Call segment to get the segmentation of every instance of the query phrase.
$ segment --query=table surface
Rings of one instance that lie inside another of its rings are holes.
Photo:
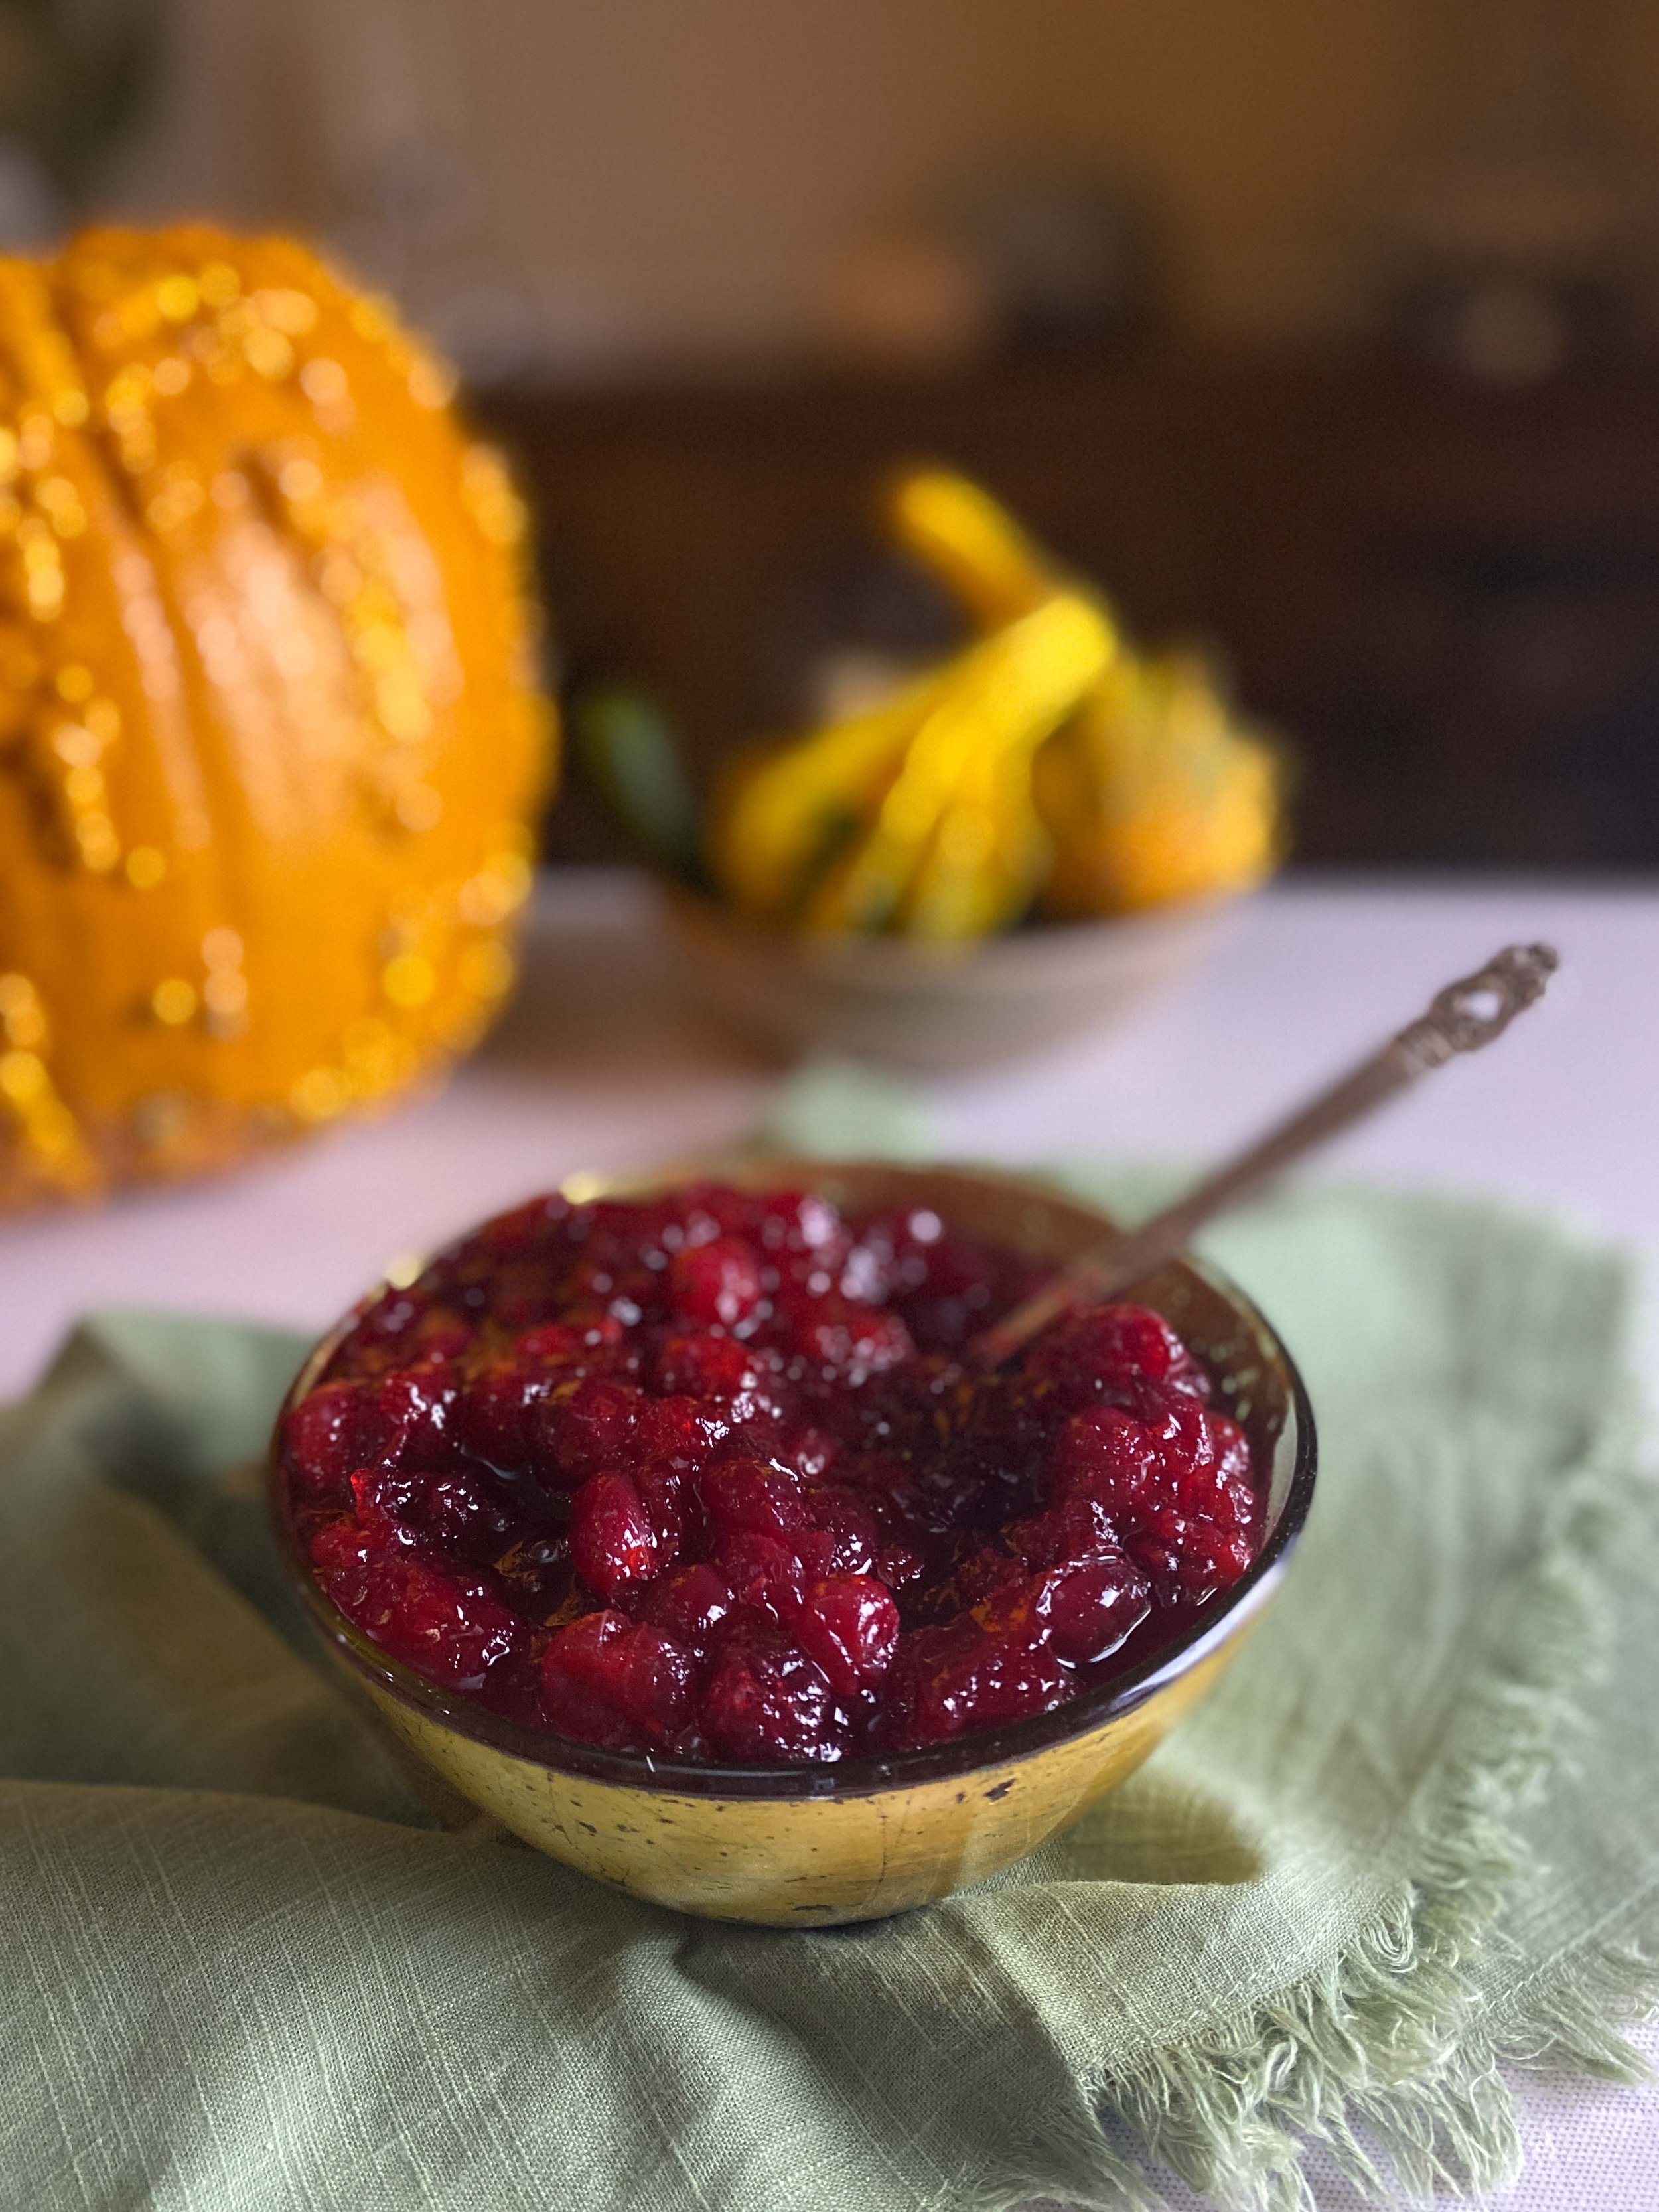
[[[1639,1251],[1649,1289],[1641,1341],[1646,1374],[1659,1377],[1659,889],[1518,882],[1304,878],[1249,902],[1201,964],[1113,1026],[1015,1066],[927,1083],[942,1152],[1036,1162],[1063,1154],[1211,1158],[1420,1009],[1433,989],[1516,939],[1556,943],[1565,964],[1546,1000],[1486,1059],[1455,1064],[1330,1152],[1331,1171],[1501,1193],[1547,1204]],[[523,989],[488,1047],[438,1095],[213,1184],[132,1197],[100,1212],[41,1218],[8,1228],[0,1273],[0,1395],[27,1387],[76,1314],[91,1307],[138,1304],[224,1313],[319,1329],[397,1255],[429,1249],[481,1216],[581,1168],[614,1169],[717,1146],[745,1131],[777,1071],[718,1035],[686,1003],[653,932],[646,888],[625,873],[593,871],[550,878],[532,913]],[[1652,2212],[1659,2204],[1659,2100],[1588,2084],[1545,2083],[1526,2092],[1527,2176],[1505,2204],[1518,2212]],[[1334,2185],[1319,2197],[1334,2211],[1347,2194]]]

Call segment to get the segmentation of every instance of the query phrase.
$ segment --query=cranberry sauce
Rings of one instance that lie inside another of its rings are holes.
[[[604,1746],[734,1764],[820,1761],[927,1745],[1054,1707],[1158,1646],[1246,1571],[1261,1544],[1261,1511],[1241,1428],[1211,1404],[1212,1380],[1164,1320],[1132,1304],[1086,1310],[1050,1327],[1009,1370],[981,1376],[956,1364],[963,1341],[1033,1287],[1042,1271],[1014,1254],[955,1234],[927,1209],[845,1218],[819,1197],[695,1186],[643,1204],[540,1199],[494,1220],[367,1309],[280,1432],[280,1458],[296,1526],[321,1588],[381,1649],[425,1677],[520,1721]]]

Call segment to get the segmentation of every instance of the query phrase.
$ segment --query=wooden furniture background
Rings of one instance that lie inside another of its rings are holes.
[[[981,477],[1082,570],[1103,580],[1141,635],[1198,634],[1224,650],[1245,703],[1283,728],[1300,760],[1296,851],[1306,862],[1629,867],[1659,863],[1659,373],[1636,368],[1501,392],[1378,356],[1270,361],[1150,351],[1008,363],[947,380],[783,375],[744,384],[660,383],[612,391],[503,389],[481,396],[476,411],[514,451],[540,525],[545,577],[569,673],[627,673],[653,686],[672,713],[701,769],[735,739],[788,717],[812,650],[848,637],[902,647],[941,635],[941,609],[873,550],[868,488],[884,465],[920,453],[945,457]],[[588,858],[617,848],[576,777],[551,824],[554,855]]]

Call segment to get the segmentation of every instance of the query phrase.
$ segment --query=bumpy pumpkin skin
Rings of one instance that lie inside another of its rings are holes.
[[[474,1040],[512,980],[506,933],[530,881],[531,823],[550,770],[553,724],[535,684],[533,614],[522,585],[524,516],[495,454],[469,440],[448,410],[448,374],[399,330],[386,304],[352,291],[297,244],[195,228],[87,232],[52,261],[0,260],[0,1206],[206,1167],[386,1097]]]

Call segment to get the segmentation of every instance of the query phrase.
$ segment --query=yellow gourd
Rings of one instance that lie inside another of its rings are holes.
[[[1048,911],[1062,918],[1125,912],[1248,889],[1269,875],[1281,857],[1280,767],[1273,747],[1234,718],[1201,656],[1176,652],[1156,655],[1121,655],[1085,700],[1066,729],[1035,761],[1033,787],[1038,811],[1054,833],[1054,861],[1042,896]]]
[[[1049,914],[1066,918],[1135,911],[1168,902],[1245,890],[1265,878],[1282,858],[1282,773],[1273,746],[1233,714],[1212,673],[1195,654],[1142,655],[1121,642],[1070,717],[1035,757],[1032,784],[1036,809],[1052,839],[1054,860],[1041,899]],[[888,489],[888,518],[895,538],[945,581],[975,619],[992,628],[1025,617],[1064,581],[1049,556],[981,488],[947,470],[925,467],[904,472]]]
[[[523,514],[499,461],[451,416],[449,374],[400,329],[386,302],[351,290],[300,246],[191,228],[86,232],[52,260],[0,259],[0,1206],[209,1166],[384,1098],[475,1039],[512,977],[506,934],[529,883],[532,823],[549,774],[553,726],[534,680],[534,618],[522,586]]]
[[[710,871],[728,900],[753,918],[828,933],[888,930],[942,941],[969,939],[1011,923],[1029,903],[1051,856],[1032,794],[1031,757],[1109,664],[1115,646],[1111,627],[1095,603],[1073,592],[1056,592],[869,712],[737,757],[717,793],[707,842]]]

